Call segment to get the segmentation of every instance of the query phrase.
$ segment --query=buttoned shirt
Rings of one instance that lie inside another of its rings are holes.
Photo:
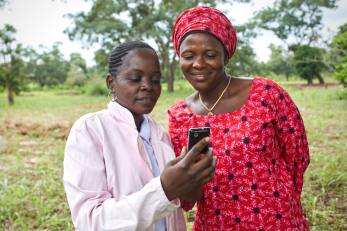
[[[141,125],[139,134],[143,143],[144,144],[149,157],[152,165],[154,176],[155,177],[156,177],[160,176],[160,172],[158,163],[153,150],[151,143],[150,128],[146,117],[142,115],[141,120]],[[155,231],[165,231],[167,226],[166,223],[166,218],[162,218],[162,219],[155,223]]]

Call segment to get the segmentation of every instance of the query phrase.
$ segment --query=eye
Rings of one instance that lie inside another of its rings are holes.
[[[207,59],[208,58],[212,59],[216,57],[216,55],[207,55]]]
[[[194,56],[184,56],[183,58],[187,60],[189,60],[193,59]]]
[[[151,79],[152,82],[156,84],[160,83],[160,78],[155,78]]]
[[[129,80],[132,82],[137,83],[141,81],[141,78],[130,78]]]

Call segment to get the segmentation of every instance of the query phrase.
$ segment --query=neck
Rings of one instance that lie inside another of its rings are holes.
[[[133,114],[134,119],[135,123],[136,126],[138,131],[140,131],[141,123],[141,119],[142,115],[140,114],[141,115],[136,114],[136,115]]]
[[[122,104],[117,101],[116,101],[118,104],[130,111],[133,116],[134,120],[136,126],[138,131],[140,131],[141,120],[142,114],[136,114],[132,112],[126,107],[122,105]]]
[[[207,91],[201,91],[197,92],[200,94],[202,100],[207,107],[211,108],[216,102],[222,93],[225,89],[228,84],[229,80],[230,77],[224,74],[223,74],[224,76],[219,83],[215,88]]]

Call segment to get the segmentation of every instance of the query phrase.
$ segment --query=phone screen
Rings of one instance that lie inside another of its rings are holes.
[[[210,128],[208,127],[203,127],[199,128],[191,128],[188,133],[188,150],[189,152],[191,148],[202,139],[210,136]],[[200,152],[202,153],[206,153],[208,149],[208,145],[204,147],[204,149]]]

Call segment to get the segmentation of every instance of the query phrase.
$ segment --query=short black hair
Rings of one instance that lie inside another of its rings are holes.
[[[142,49],[149,49],[155,51],[151,46],[146,43],[138,41],[130,41],[121,44],[114,48],[111,53],[109,57],[109,64],[108,73],[115,77],[117,76],[117,68],[123,65],[124,60],[122,58],[128,54],[131,50]]]

